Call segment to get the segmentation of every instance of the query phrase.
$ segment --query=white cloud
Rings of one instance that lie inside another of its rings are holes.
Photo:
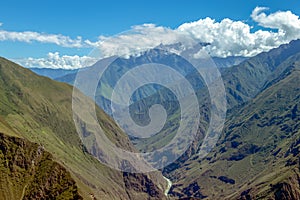
[[[48,53],[47,58],[31,58],[19,59],[13,60],[23,66],[30,68],[35,68],[33,67],[42,68],[63,69],[76,69],[85,67],[90,66],[96,62],[97,60],[94,58],[86,56],[81,57],[77,55],[72,56],[64,55],[61,56],[58,52],[53,53],[49,52],[51,53]]]
[[[86,45],[82,42],[82,38],[79,36],[75,39],[71,39],[70,37],[59,34],[50,34],[34,32],[30,31],[18,32],[12,31],[0,30],[0,41],[8,41],[6,40],[14,41],[25,42],[29,43],[34,41],[42,43],[51,43],[64,47],[71,47],[80,48],[85,46]]]
[[[177,42],[184,35],[189,35],[201,42],[207,42],[212,44],[204,48],[213,56],[223,57],[232,56],[253,56],[263,51],[267,51],[280,45],[300,38],[300,22],[299,17],[289,11],[279,11],[268,15],[262,12],[268,9],[264,7],[258,7],[253,10],[251,17],[254,21],[264,28],[276,29],[274,31],[260,30],[253,32],[251,27],[247,23],[240,21],[236,21],[226,18],[219,22],[208,17],[197,21],[183,24],[176,29],[172,29],[151,24],[146,24],[139,26],[134,26],[131,31],[119,35],[114,37],[100,37],[99,41],[89,45],[97,46],[100,50],[102,56],[119,55],[128,56],[153,47],[157,46],[161,43],[166,44],[171,44]]]
[[[227,19],[217,22],[211,18],[201,19],[198,21],[190,23],[186,23],[177,28],[179,31],[186,32],[203,42],[208,42],[212,44],[205,49],[210,52],[214,56],[224,57],[229,56],[253,56],[263,51],[267,51],[280,45],[291,41],[292,40],[300,38],[300,18],[289,11],[279,11],[268,15],[262,12],[268,9],[264,7],[256,7],[251,14],[252,19],[264,28],[268,28],[275,29],[275,31],[259,30],[252,32],[250,26],[244,22]]]
[[[89,45],[97,47],[100,51],[101,54],[100,57],[105,57],[115,55],[123,56],[127,57],[130,55],[135,55],[141,52],[155,47],[162,43],[167,44],[171,44],[177,42],[181,36],[173,30],[165,27],[160,26],[156,26],[153,24],[142,24],[144,25],[133,26],[131,30],[118,35],[113,37],[108,37],[100,36],[99,41],[95,43],[87,42]]]
[[[297,38],[299,38],[300,34],[300,23],[299,16],[298,16],[294,14],[290,11],[278,11],[269,15],[267,15],[262,11],[268,10],[268,8],[264,7],[256,7],[253,11],[251,16],[253,20],[257,22],[260,26],[267,28],[276,29],[283,32],[284,33],[284,37],[283,39],[289,40]]]
[[[260,52],[265,51],[278,46],[277,42],[280,43],[283,41],[278,41],[278,37],[281,33],[276,33],[265,31],[260,30],[253,33],[251,31],[251,27],[247,24],[240,21],[234,21],[230,19],[224,19],[220,22],[216,22],[216,21],[210,18],[202,19],[198,21],[190,23],[186,23],[177,28],[182,32],[188,32],[191,36],[200,41],[205,42],[211,43],[212,44],[204,48],[213,56],[223,57],[232,56],[251,56],[255,55]]]

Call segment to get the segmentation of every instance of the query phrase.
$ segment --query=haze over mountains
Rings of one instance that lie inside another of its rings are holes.
[[[133,56],[128,59],[122,58],[117,59],[107,71],[104,75],[99,84],[98,89],[96,96],[96,102],[107,114],[112,114],[110,103],[109,98],[110,100],[114,86],[119,78],[127,72],[137,66],[141,64],[155,62],[171,66],[176,70],[179,70],[183,76],[187,76],[189,80],[189,76],[193,76],[193,67],[189,65],[186,61],[179,57],[175,54],[165,55],[167,51],[160,46],[159,48],[152,49],[145,52],[139,56]],[[58,81],[65,82],[70,84],[74,84],[78,70],[71,70],[38,68],[30,69],[40,75],[47,76],[54,79]],[[214,62],[218,68],[224,68],[232,66],[238,64],[247,58],[243,57],[231,57],[223,58],[216,57],[212,58]],[[134,102],[141,99],[151,95],[158,91],[161,87],[152,85],[152,86],[149,85],[139,90],[132,96],[132,101]],[[197,84],[202,84],[196,81],[200,78],[196,76],[194,82],[195,88]],[[91,67],[85,68],[88,70],[94,70],[90,68],[97,68],[97,63]],[[84,71],[86,69],[80,69]],[[125,87],[131,87],[130,85]],[[62,75],[57,75],[60,73]],[[172,81],[170,79],[170,84]]]
[[[167,64],[182,72],[191,82],[196,91],[201,110],[200,127],[194,142],[180,158],[160,172],[141,174],[135,174],[117,171],[109,168],[94,158],[101,148],[92,152],[96,147],[91,140],[90,147],[82,143],[76,130],[72,114],[72,86],[41,77],[3,58],[0,61],[0,86],[1,99],[0,116],[1,147],[0,152],[1,170],[0,195],[6,199],[43,199],[47,198],[86,199],[157,199],[168,198],[172,199],[185,198],[214,199],[300,199],[300,89],[299,85],[300,69],[300,39],[245,60],[241,62],[240,58],[223,61],[221,72],[226,91],[228,111],[224,129],[216,146],[209,155],[203,159],[199,157],[198,152],[210,120],[209,94],[205,85],[199,76],[181,59],[172,54],[165,55],[161,50],[151,50],[138,57],[117,60],[99,85],[97,104],[109,114],[109,95],[116,81],[129,69],[148,60]],[[132,98],[130,109],[132,113],[143,113],[142,115],[132,114],[137,123],[146,124],[149,119],[147,111],[152,104],[161,103],[167,105],[168,120],[162,131],[150,138],[129,138],[109,116],[97,107],[97,117],[106,134],[111,141],[120,147],[134,152],[138,150],[145,152],[155,150],[166,144],[173,137],[178,126],[178,103],[168,89],[154,85],[139,89]],[[44,75],[53,77],[65,71],[43,71]],[[70,83],[74,80],[74,74],[70,73],[60,79]],[[88,98],[82,95],[79,101],[87,101],[94,105]],[[81,129],[88,135],[96,134],[84,129],[84,122]],[[168,189],[168,184],[163,175],[172,181],[172,186]],[[239,64],[232,66],[225,64],[237,61]]]

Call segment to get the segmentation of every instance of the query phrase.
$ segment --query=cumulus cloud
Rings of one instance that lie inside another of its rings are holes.
[[[300,38],[300,21],[298,16],[289,11],[278,11],[269,15],[264,12],[269,9],[265,7],[256,7],[251,14],[251,18],[260,26],[264,28],[269,28],[274,30],[263,30],[251,31],[251,27],[246,23],[239,21],[234,21],[230,19],[223,19],[222,21],[218,22],[210,18],[203,19],[190,23],[186,23],[178,27],[178,30],[190,33],[193,37],[205,42],[211,43],[211,45],[204,48],[213,56],[223,57],[232,56],[253,56],[261,52],[266,51],[279,46],[279,45],[290,42],[292,40]]]
[[[77,69],[90,66],[96,62],[97,60],[94,58],[86,56],[81,57],[77,55],[72,56],[66,55],[62,55],[62,56],[57,52],[53,53],[49,52],[46,58],[31,58],[31,57],[23,59],[19,59],[13,60],[23,66],[30,68],[36,68],[34,67],[41,68],[64,69]]]
[[[144,50],[152,48],[162,44],[166,45],[178,42],[184,35],[188,35],[200,42],[210,43],[211,45],[204,47],[212,56],[222,57],[233,56],[253,56],[261,52],[269,50],[292,40],[300,38],[300,21],[298,16],[289,11],[279,11],[268,15],[263,12],[269,8],[261,7],[256,7],[251,14],[252,19],[260,26],[264,28],[269,28],[273,29],[272,31],[266,30],[262,30],[252,31],[252,27],[246,23],[241,21],[236,21],[226,18],[218,22],[208,17],[194,22],[185,23],[174,29],[158,26],[151,24],[146,24],[139,26],[135,26],[127,33],[112,37],[100,37],[99,41],[92,44],[100,49],[101,56],[120,55],[132,55]]]
[[[279,45],[288,42],[280,40],[285,33],[279,32],[277,33],[269,31],[265,31],[259,30],[255,32],[251,32],[251,27],[243,22],[239,21],[234,21],[230,19],[223,19],[222,21],[218,22],[210,18],[202,19],[195,22],[186,23],[178,27],[178,31],[185,32],[189,33],[191,36],[200,41],[212,44],[204,48],[213,56],[221,57],[234,56],[253,56],[263,51],[266,51]]]
[[[268,15],[262,11],[265,11],[269,9],[265,7],[256,7],[253,11],[251,16],[253,20],[257,22],[260,26],[267,28],[276,29],[284,33],[284,37],[286,37],[282,39],[290,40],[295,38],[299,38],[300,34],[299,29],[300,31],[300,23],[299,16],[298,16],[294,14],[290,11],[278,11],[274,13],[272,13]]]

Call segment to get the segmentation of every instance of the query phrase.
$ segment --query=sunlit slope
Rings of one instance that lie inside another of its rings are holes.
[[[96,198],[119,199],[128,199],[137,194],[145,197],[149,197],[147,190],[127,188],[131,185],[123,183],[126,178],[123,173],[109,168],[101,164],[88,153],[86,151],[78,136],[73,120],[72,107],[72,87],[66,84],[53,81],[48,78],[38,76],[30,71],[1,57],[0,59],[0,128],[0,132],[21,137],[44,146],[45,150],[52,154],[54,159],[63,165],[71,174],[79,188],[79,193],[85,198],[89,198],[92,193]],[[103,125],[105,133],[110,140],[119,147],[129,150],[134,150],[126,135],[122,132],[109,116],[108,116],[101,110],[97,108],[98,121]],[[146,179],[153,184],[153,190],[158,191],[150,198],[162,198],[165,181],[161,181],[162,177],[158,174],[159,177],[153,183],[151,178]],[[151,175],[148,174],[144,175],[140,174],[135,179],[142,189],[144,180]],[[83,103],[90,100],[83,95],[79,98]]]

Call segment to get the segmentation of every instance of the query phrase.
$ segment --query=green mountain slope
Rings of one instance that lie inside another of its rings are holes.
[[[174,184],[170,194],[177,197],[192,196],[200,198],[215,199],[299,199],[300,195],[300,114],[299,105],[300,107],[300,91],[299,84],[300,70],[299,53],[293,56],[288,58],[280,64],[265,87],[255,98],[246,103],[235,107],[228,113],[228,117],[223,134],[214,150],[203,160],[199,160],[196,154],[185,162],[176,170],[169,173],[169,177],[172,177]]]
[[[65,168],[53,160],[53,157],[49,153],[44,151],[43,146],[28,141],[24,139],[8,136],[0,133],[0,172],[0,193],[1,199],[83,199],[79,194],[77,185]]]
[[[68,170],[78,186],[80,195],[86,199],[90,199],[92,195],[99,199],[134,199],[138,195],[144,198],[160,199],[163,198],[163,191],[166,186],[166,182],[160,173],[144,174],[126,174],[109,168],[100,163],[86,151],[79,138],[73,121],[72,108],[72,87],[66,84],[60,83],[53,81],[48,78],[38,76],[30,71],[3,58],[0,58],[0,131],[8,135],[20,137],[35,143],[42,144],[47,152],[52,154],[54,160],[62,165]],[[100,122],[104,127],[105,133],[111,141],[120,147],[129,150],[134,150],[127,137],[118,127],[109,116],[108,116],[101,110],[97,108],[97,115]],[[151,196],[145,188],[145,183],[152,185],[152,190],[155,191]],[[83,94],[80,101],[90,101]],[[134,181],[127,181],[129,176]]]

